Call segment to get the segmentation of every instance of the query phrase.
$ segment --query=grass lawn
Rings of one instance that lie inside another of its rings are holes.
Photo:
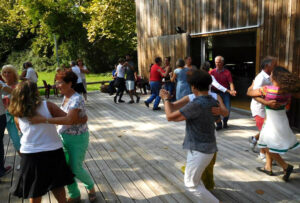
[[[86,74],[86,81],[89,82],[105,81],[109,81],[113,79],[112,78],[110,71],[109,73],[91,74]],[[54,80],[55,72],[38,72],[38,86],[43,86],[43,80],[45,80],[48,84],[52,85],[54,84]],[[90,84],[92,85],[87,85],[87,91],[90,91],[99,90],[100,84]],[[43,95],[45,91],[43,87],[41,90],[40,88],[40,94]],[[53,91],[51,90],[50,94],[53,94]]]

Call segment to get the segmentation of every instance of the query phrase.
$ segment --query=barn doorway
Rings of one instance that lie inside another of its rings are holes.
[[[248,110],[250,109],[250,102],[251,100],[246,94],[248,88],[251,84],[256,74],[256,70],[255,66],[256,62],[256,32],[246,32],[248,33],[226,34],[219,34],[214,36],[210,36],[197,38],[191,38],[190,44],[191,46],[190,52],[194,62],[198,67],[205,61],[209,61],[212,68],[215,68],[214,59],[216,56],[221,55],[225,58],[225,68],[231,71],[235,88],[238,93],[236,97],[232,97],[232,106]]]

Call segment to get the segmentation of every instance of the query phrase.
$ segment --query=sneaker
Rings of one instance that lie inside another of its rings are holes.
[[[266,158],[265,154],[261,153],[258,155],[258,160],[259,158],[262,162],[266,163]]]
[[[144,102],[147,108],[148,107],[149,109],[149,103],[146,101],[144,101]]]
[[[228,128],[228,127],[227,123],[224,123],[223,126],[223,128]]]
[[[12,167],[11,166],[7,166],[6,165],[5,170],[3,174],[0,174],[0,177],[2,177],[8,174],[12,171]]]
[[[157,107],[152,109],[154,110],[152,111],[161,110],[161,107]]]
[[[134,103],[134,101],[132,100],[127,103],[130,104]]]
[[[20,169],[20,164],[18,164],[16,168],[17,171],[21,170]]]
[[[287,169],[285,170],[284,171],[284,177],[283,175],[282,179],[287,182],[289,178],[291,173],[293,172],[293,168],[295,168],[291,165],[288,165]]]
[[[136,102],[137,103],[139,103],[140,99],[140,97],[137,97]]]
[[[248,139],[250,146],[251,149],[253,150],[255,147],[257,143],[257,141],[255,137],[254,136],[250,136]]]
[[[118,100],[119,103],[124,103],[126,101],[122,100]]]

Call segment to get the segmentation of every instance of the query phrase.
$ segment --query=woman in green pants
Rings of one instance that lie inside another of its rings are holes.
[[[85,104],[82,96],[75,92],[72,87],[76,84],[77,78],[76,74],[71,71],[67,71],[60,76],[56,85],[64,96],[64,98],[61,107],[62,110],[67,113],[67,117],[59,117],[47,119],[45,118],[38,118],[39,122],[42,122],[54,124],[59,124],[58,128],[58,132],[60,135],[62,140],[66,158],[67,162],[71,168],[75,176],[75,178],[81,181],[87,189],[88,191],[89,200],[92,202],[96,199],[96,195],[94,187],[94,183],[91,177],[83,167],[82,165],[85,158],[85,154],[87,150],[89,141],[89,135],[88,128],[86,122],[81,124],[74,124],[78,119],[86,117]],[[80,192],[76,181],[72,184],[67,186],[68,190],[69,196],[68,202],[80,202]],[[37,121],[33,118],[32,123],[34,123]],[[70,123],[74,123],[71,126]]]

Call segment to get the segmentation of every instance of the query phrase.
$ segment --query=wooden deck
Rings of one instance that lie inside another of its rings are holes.
[[[87,106],[89,119],[90,139],[89,149],[86,155],[85,166],[92,176],[96,184],[98,202],[197,202],[197,198],[186,191],[183,185],[183,175],[179,169],[185,164],[186,155],[182,148],[185,126],[184,122],[179,123],[167,122],[163,111],[155,112],[145,107],[141,98],[141,104],[113,104],[113,97],[98,92],[88,93],[88,101]],[[278,176],[271,177],[257,172],[255,168],[264,164],[257,158],[257,154],[248,149],[248,136],[253,135],[257,132],[254,121],[247,115],[231,112],[230,128],[218,132],[217,139],[219,150],[214,172],[216,184],[216,188],[212,193],[223,202],[300,202],[300,171],[299,167],[300,161],[300,149],[284,156],[288,162],[295,166],[295,173],[291,174],[290,182],[286,183],[281,180],[281,173],[279,167],[273,167]],[[14,171],[0,180],[0,203],[29,202],[11,196],[8,191],[18,171]],[[9,139],[5,135],[5,149],[6,155],[5,163],[15,167],[19,164],[20,158],[15,152]],[[87,193],[82,184],[79,184],[82,192],[82,202],[88,202]],[[43,202],[55,202],[53,195],[49,194],[43,197]],[[50,98],[57,103],[61,102],[61,98]],[[126,94],[124,100],[128,100]]]

